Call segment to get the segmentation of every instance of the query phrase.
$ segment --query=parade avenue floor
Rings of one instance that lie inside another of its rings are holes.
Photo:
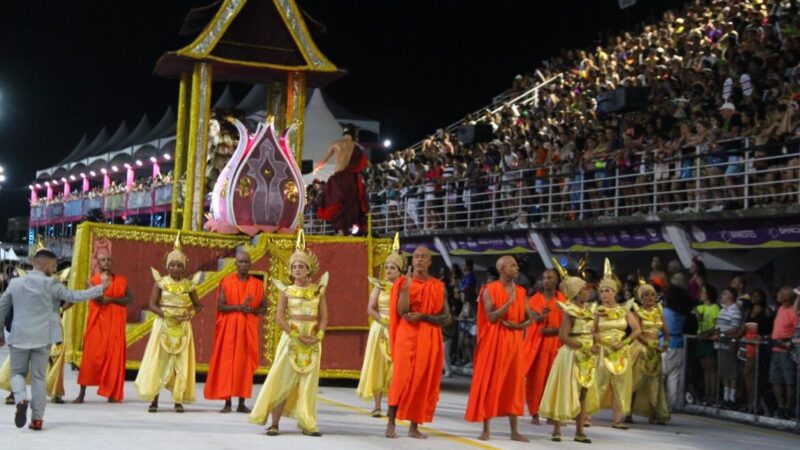
[[[220,414],[221,403],[202,400],[203,384],[197,386],[198,403],[187,406],[185,415],[174,413],[168,391],[162,395],[161,412],[154,414],[146,412],[147,403],[137,399],[133,381],[126,382],[126,401],[122,404],[109,404],[96,395],[96,388],[88,388],[85,405],[73,405],[69,403],[77,394],[77,372],[68,370],[65,374],[66,404],[60,405],[49,403],[45,414],[44,431],[39,432],[13,427],[13,406],[0,405],[0,433],[3,449],[165,449],[185,448],[202,449],[290,448],[294,450],[319,448],[334,449],[375,449],[379,448],[434,449],[478,448],[483,449],[577,448],[654,450],[659,449],[787,449],[800,447],[800,435],[770,430],[689,415],[676,415],[668,426],[659,426],[637,423],[628,432],[610,429],[610,412],[604,411],[596,415],[588,432],[594,442],[590,447],[571,441],[575,427],[569,426],[563,430],[564,443],[553,443],[548,440],[550,426],[534,426],[523,420],[521,431],[531,439],[530,445],[509,441],[507,420],[497,418],[493,423],[493,439],[487,442],[479,441],[480,425],[464,422],[463,416],[468,394],[468,378],[445,379],[434,423],[422,429],[431,436],[425,441],[405,437],[405,426],[398,429],[400,438],[391,441],[383,437],[385,419],[371,418],[368,413],[372,406],[356,398],[353,387],[320,386],[318,422],[324,437],[316,438],[301,435],[292,419],[281,420],[281,437],[267,437],[263,428],[249,423],[245,414]],[[7,357],[9,350],[0,348],[0,362]],[[256,385],[253,392],[256,397],[261,385]]]

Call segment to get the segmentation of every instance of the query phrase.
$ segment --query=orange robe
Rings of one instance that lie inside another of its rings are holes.
[[[205,399],[228,399],[232,397],[250,398],[252,394],[253,376],[259,362],[259,316],[240,312],[223,312],[217,311],[213,351],[209,363],[209,370],[204,390]],[[264,293],[263,282],[252,276],[245,281],[240,281],[235,273],[225,277],[220,284],[227,305],[243,305],[246,299],[250,297],[249,304],[250,308],[259,308],[262,302]]]
[[[561,344],[557,335],[549,336],[543,336],[541,332],[542,328],[559,328],[562,321],[562,312],[556,303],[564,303],[566,299],[563,293],[557,290],[552,298],[547,301],[542,293],[536,293],[529,299],[528,304],[530,309],[541,315],[544,308],[548,306],[549,312],[544,321],[540,324],[535,323],[528,329],[524,345],[526,359],[525,364],[526,379],[525,390],[525,395],[530,415],[538,415],[540,405],[548,376]]]
[[[472,422],[480,422],[494,417],[514,415],[519,416],[524,414],[524,370],[523,335],[522,330],[512,330],[503,325],[500,320],[494,323],[489,322],[482,298],[478,298],[478,337],[474,360],[474,369],[465,419]],[[522,286],[516,286],[515,301],[501,319],[518,323],[525,320],[526,291]],[[495,309],[502,307],[509,299],[508,292],[499,280],[485,286],[491,297]]]
[[[82,386],[98,386],[98,395],[121,402],[124,398],[125,369],[127,344],[126,339],[127,306],[110,303],[106,304],[90,301],[88,305],[88,316],[83,343],[83,354],[77,383]],[[128,286],[126,277],[113,273],[111,285],[102,295],[112,298],[123,298],[126,293]],[[95,286],[101,284],[100,274],[96,274],[90,280],[91,284]]]
[[[420,424],[431,421],[438,402],[443,361],[443,340],[441,327],[424,321],[413,323],[405,321],[398,315],[397,304],[401,288],[405,282],[405,275],[394,282],[390,297],[390,344],[394,368],[388,396],[388,405],[397,407],[396,419],[407,420]],[[424,280],[412,279],[409,291],[409,308],[411,312],[433,315],[439,314],[444,306],[445,296],[444,283],[434,278]]]

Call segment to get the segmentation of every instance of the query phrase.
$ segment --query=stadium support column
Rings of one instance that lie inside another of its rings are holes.
[[[287,87],[286,83],[280,82],[271,82],[267,84],[267,94],[266,115],[268,123],[271,119],[278,134],[285,128],[287,115],[286,112],[286,95]]]
[[[691,244],[684,228],[677,224],[671,223],[673,224],[665,224],[665,230],[669,239],[675,250],[683,266],[687,268],[691,266],[693,257],[695,256],[695,251],[691,248]]]
[[[199,62],[194,64],[192,79],[190,107],[185,197],[183,206],[182,229],[187,231],[202,229],[202,224],[204,201],[204,191],[210,109],[212,70],[210,64]]]
[[[535,249],[539,255],[543,263],[546,268],[550,269],[554,268],[552,261],[552,254],[549,249],[540,230],[533,230],[529,231],[529,241]]]
[[[452,269],[453,265],[449,252],[447,248],[440,238],[438,236],[434,238],[434,248],[439,252],[443,259],[448,269]]]
[[[181,193],[180,186],[180,181],[185,171],[186,149],[187,151],[186,141],[188,130],[188,126],[189,106],[188,97],[191,86],[191,79],[189,73],[183,73],[180,80],[176,131],[176,137],[173,174],[173,184],[171,204],[170,228],[177,229],[181,227],[181,221],[182,213],[181,206],[178,200]]]

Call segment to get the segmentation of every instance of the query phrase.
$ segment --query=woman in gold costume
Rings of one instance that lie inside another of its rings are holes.
[[[310,278],[318,269],[318,261],[314,254],[306,250],[302,228],[298,235],[296,250],[290,257],[289,266],[293,284],[288,287],[278,280],[272,280],[281,292],[275,320],[282,332],[270,370],[249,417],[249,422],[262,425],[266,423],[268,415],[272,413],[272,422],[266,434],[273,437],[279,434],[279,421],[283,414],[295,419],[303,434],[310,436],[321,436],[316,421],[317,398],[322,342],[328,320],[325,296],[328,274],[323,274],[317,284],[312,284]]]
[[[184,278],[187,260],[186,256],[181,250],[179,235],[176,239],[174,250],[168,254],[166,268],[169,275],[162,277],[155,269],[151,269],[155,281],[150,298],[150,310],[156,314],[150,335],[135,382],[140,398],[151,401],[148,411],[154,413],[158,411],[158,402],[160,391],[165,388],[172,392],[175,412],[184,413],[183,404],[195,402],[195,349],[191,321],[201,306],[196,293],[196,288],[201,272],[191,279]]]
[[[625,430],[628,428],[622,422],[624,416],[630,414],[633,383],[630,345],[639,335],[641,331],[636,316],[625,306],[617,303],[616,296],[619,289],[619,283],[612,274],[610,261],[606,258],[603,278],[598,286],[600,295],[601,304],[597,307],[595,317],[595,332],[601,351],[597,374],[597,397],[600,402],[599,406],[604,408],[611,407],[613,411],[613,428]],[[632,332],[626,338],[625,333],[629,325]]]
[[[368,314],[373,320],[370,326],[360,378],[356,393],[361,398],[368,401],[374,397],[375,407],[371,413],[372,417],[381,418],[381,401],[382,395],[388,392],[392,371],[392,362],[389,344],[389,298],[394,281],[404,272],[405,262],[399,252],[399,232],[395,237],[391,253],[387,258],[384,265],[387,280],[380,280],[370,277],[370,281],[374,286],[370,296],[367,310]]]
[[[594,411],[586,407],[590,405],[597,405],[597,400],[590,398],[596,395],[594,387],[597,356],[598,349],[595,344],[593,335],[594,323],[594,304],[588,303],[591,293],[584,280],[578,277],[568,276],[563,272],[560,288],[567,298],[567,303],[557,303],[565,315],[559,330],[559,339],[563,344],[558,351],[547,380],[540,406],[539,416],[552,420],[554,424],[551,441],[561,442],[560,427],[563,421],[576,420],[576,428],[575,441],[583,443],[592,443],[584,432],[584,426],[587,416]],[[555,266],[560,269],[560,265]]]
[[[664,319],[661,305],[657,304],[655,288],[648,284],[643,284],[636,290],[642,306],[634,308],[641,322],[641,333],[632,345],[632,351],[638,355],[634,360],[633,371],[633,390],[634,394],[632,409],[636,414],[648,417],[650,423],[663,425],[670,420],[670,413],[667,404],[664,381],[662,377],[661,354],[667,349],[670,338]],[[659,333],[663,334],[663,344],[659,344]]]

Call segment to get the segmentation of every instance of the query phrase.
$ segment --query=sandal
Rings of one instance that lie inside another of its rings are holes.
[[[303,430],[302,433],[303,435],[315,437],[320,437],[322,436],[321,432],[317,430],[315,431],[309,431]]]
[[[556,442],[561,442],[562,440],[561,435],[556,433],[552,433],[550,439],[551,441]]]
[[[150,405],[148,408],[148,412],[151,413],[157,413],[158,411],[158,407],[154,405]]]
[[[15,403],[15,399],[13,395],[13,394],[6,397],[5,402],[6,405],[14,405]]]
[[[371,417],[376,418],[380,418],[382,417],[382,413],[380,409],[375,409],[370,412]]]
[[[614,423],[613,425],[612,423],[612,428],[620,430],[628,430],[629,428],[623,424],[621,423]]]
[[[185,411],[183,405],[179,404],[176,404],[174,407],[174,411],[177,413],[184,413]]]
[[[278,426],[271,426],[267,428],[266,434],[269,436],[276,436],[280,434]]]
[[[580,443],[584,443],[588,444],[592,443],[591,439],[590,439],[584,434],[576,434],[573,440]]]

